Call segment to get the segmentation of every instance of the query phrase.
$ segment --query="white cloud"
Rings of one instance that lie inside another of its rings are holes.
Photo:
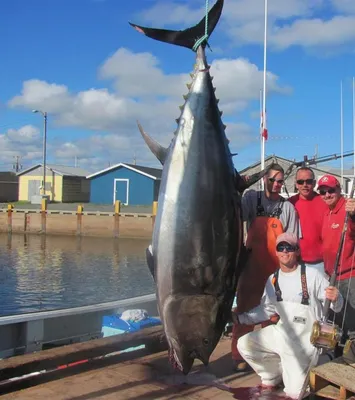
[[[111,92],[107,89],[91,89],[75,93],[70,93],[69,89],[63,85],[52,84],[37,80],[31,80],[24,82],[22,94],[14,97],[9,103],[10,107],[17,107],[21,106],[29,109],[38,108],[49,112],[49,118],[54,118],[60,126],[75,126],[97,131],[104,131],[116,134],[121,131],[127,131],[133,127],[137,119],[147,122],[153,127],[164,130],[170,125],[177,115],[181,96],[187,91],[185,85],[190,79],[188,73],[174,74],[166,74],[159,66],[158,60],[152,55],[148,53],[134,53],[126,49],[120,49],[103,64],[99,72],[100,76],[113,80],[115,91]],[[254,64],[243,58],[214,59],[211,66],[211,72],[215,79],[214,82],[217,87],[217,93],[221,100],[221,107],[227,115],[244,108],[250,100],[259,98],[259,90],[262,85],[262,71]],[[276,74],[267,72],[269,92],[287,93],[288,88],[280,86]]]
[[[238,123],[227,123],[226,134],[227,138],[231,141],[229,145],[232,153],[237,151],[241,149],[252,142],[258,140],[258,133],[253,130],[251,126],[245,123],[242,122]]]
[[[195,25],[203,17],[205,8],[204,7],[194,8],[193,9],[187,5],[170,1],[159,1],[150,8],[137,14],[131,22],[137,23],[139,25],[149,24],[157,28],[176,24]]]
[[[70,99],[67,87],[63,85],[51,84],[37,79],[33,79],[24,82],[21,95],[16,96],[8,103],[12,107],[21,106],[30,107],[33,109],[39,109],[44,108],[48,112],[61,112],[70,106]]]
[[[134,53],[128,49],[120,48],[99,67],[99,77],[112,82],[113,90],[106,88],[93,88],[74,93],[67,86],[38,80],[29,80],[23,83],[22,93],[9,101],[10,107],[22,107],[30,110],[35,108],[48,112],[48,122],[56,126],[86,129],[94,132],[85,139],[73,139],[64,143],[59,141],[50,153],[63,161],[79,157],[93,162],[97,159],[110,159],[114,162],[131,161],[135,153],[140,156],[148,152],[136,126],[136,120],[140,120],[146,130],[165,145],[169,144],[176,125],[175,120],[179,115],[178,105],[183,103],[182,95],[187,92],[185,84],[191,80],[188,72],[168,74],[163,71],[157,58],[149,53]],[[259,99],[259,91],[262,86],[262,71],[254,64],[244,58],[223,58],[214,60],[211,64],[211,73],[214,77],[217,95],[221,100],[220,107],[227,117],[245,109],[250,101]],[[268,71],[268,87],[270,92],[287,93],[289,89],[279,84],[279,77]],[[246,127],[239,124],[230,126],[232,132],[237,132],[247,138]],[[154,156],[143,155],[144,161],[155,163]],[[50,124],[47,141],[51,144]],[[237,143],[246,143],[244,139]]]
[[[341,12],[348,13],[355,13],[355,2],[352,0],[332,0],[333,5],[335,9]]]
[[[41,140],[41,135],[39,129],[31,125],[27,125],[17,129],[9,129],[5,132],[0,134],[1,162],[1,164],[10,166],[14,161],[14,157],[20,156],[21,162],[26,162],[33,159],[40,158],[42,153]]]
[[[233,59],[224,58],[213,61],[211,67],[211,74],[214,75],[214,82],[217,88],[216,92],[221,99],[222,103],[222,107],[224,111],[226,110],[228,114],[233,112],[239,108],[238,104],[244,106],[250,101],[258,99],[263,80],[263,71],[258,69],[256,65],[249,62],[249,60],[243,58]],[[279,85],[278,80],[278,76],[268,71],[267,74],[267,87],[269,92],[276,92],[286,94],[290,93],[291,88]],[[234,104],[237,106],[233,109]]]
[[[348,44],[355,39],[355,16],[336,16],[329,20],[313,19],[301,19],[294,22],[293,24],[279,28],[275,28],[271,36],[273,45],[281,50],[292,45],[296,45],[304,47],[325,47],[329,46],[331,47]]]
[[[331,48],[349,45],[355,39],[355,20],[351,15],[335,14],[330,15],[326,11],[329,5],[327,0],[310,1],[306,0],[298,0],[288,1],[276,0],[268,3],[268,27],[267,40],[270,47],[278,50],[282,50],[292,46],[297,46],[305,48]],[[226,15],[226,34],[237,44],[263,44],[264,36],[264,10],[261,6],[262,0],[242,0],[229,3],[229,11]],[[355,10],[354,2],[347,2],[347,0],[332,0],[336,5],[336,10],[348,13]]]
[[[308,48],[323,48],[327,47],[341,49],[351,45],[355,37],[355,16],[350,15],[355,13],[355,0],[273,0],[268,2],[268,45],[272,48],[280,50],[293,46]],[[222,16],[222,21],[217,29],[223,30],[235,45],[252,44],[262,45],[264,38],[264,0],[234,0],[225,2],[224,10]],[[191,6],[190,2],[185,4],[174,2],[167,3],[160,1],[140,14],[142,20],[155,26],[161,21],[165,21],[165,25],[178,24],[182,27],[196,23],[204,14],[204,10]],[[329,6],[332,6],[333,13],[329,13]],[[161,18],[165,13],[169,18]]]
[[[39,141],[40,135],[39,129],[31,125],[26,125],[17,130],[13,129],[9,129],[5,135],[8,141],[11,142],[15,142],[21,144],[33,144]]]
[[[109,58],[105,62],[99,70],[99,77],[106,79],[113,79],[115,88],[119,94],[132,97],[139,96],[176,96],[182,88],[184,83],[188,81],[189,77],[188,73],[184,74],[165,74],[163,70],[159,67],[159,61],[155,56],[148,52],[142,53],[134,53],[129,50],[124,48],[120,48]]]

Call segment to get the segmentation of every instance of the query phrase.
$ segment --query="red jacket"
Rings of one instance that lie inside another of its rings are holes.
[[[288,199],[295,207],[299,217],[301,228],[301,237],[299,241],[300,243],[301,257],[304,262],[309,263],[314,263],[323,261],[322,241],[321,236],[323,220],[324,216],[328,209],[328,207],[318,194],[315,193],[315,195],[312,199],[308,200],[300,198],[299,194],[293,196]]]
[[[345,198],[341,197],[333,210],[328,209],[323,220],[322,234],[324,263],[326,272],[330,275],[333,273],[335,264],[336,256],[339,247],[341,234],[343,229],[346,212],[345,211]],[[355,219],[349,218],[348,226],[342,251],[340,257],[338,273],[339,273],[338,279],[341,280],[350,278],[350,276],[355,276],[354,254],[355,248]]]

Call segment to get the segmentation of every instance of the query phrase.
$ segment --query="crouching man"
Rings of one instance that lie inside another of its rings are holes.
[[[234,315],[236,322],[243,324],[255,324],[268,319],[277,313],[280,317],[278,323],[247,334],[241,337],[238,342],[238,350],[245,360],[261,378],[263,389],[270,390],[276,389],[283,381],[285,394],[292,398],[297,398],[300,393],[313,355],[316,350],[310,342],[313,323],[323,317],[323,306],[325,299],[330,299],[332,310],[337,313],[341,311],[343,304],[343,299],[337,288],[329,286],[329,282],[323,274],[314,268],[308,268],[299,261],[299,245],[297,237],[290,233],[283,233],[276,238],[276,252],[279,262],[279,268],[267,281],[260,305],[245,313]]]

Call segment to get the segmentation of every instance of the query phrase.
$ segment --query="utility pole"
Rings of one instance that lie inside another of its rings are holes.
[[[75,167],[79,166],[76,164],[78,164],[77,161],[77,156],[75,156]]]
[[[136,160],[137,162],[136,156],[136,152],[134,152],[133,163],[133,165],[136,165]]]
[[[33,113],[41,113],[43,117],[43,162],[42,166],[43,170],[43,181],[42,190],[42,194],[44,197],[46,193],[45,184],[46,186],[45,180],[46,182],[46,157],[47,137],[47,112],[44,112],[40,110],[32,110]]]
[[[15,159],[16,160],[14,164],[13,163],[13,168],[17,174],[22,168],[22,165],[19,163],[20,157],[21,156],[13,156]]]

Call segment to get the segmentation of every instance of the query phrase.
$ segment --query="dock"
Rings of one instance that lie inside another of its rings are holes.
[[[155,327],[131,334],[127,334],[41,351],[36,353],[13,357],[0,361],[0,378],[3,382],[0,386],[0,399],[13,400],[78,400],[105,399],[140,400],[167,399],[185,400],[209,399],[220,400],[251,398],[237,395],[239,387],[248,390],[256,387],[261,382],[254,373],[234,373],[231,355],[231,339],[223,336],[211,357],[209,366],[205,367],[202,363],[196,361],[191,372],[187,377],[172,368],[169,362],[166,342],[161,334],[160,328]],[[129,345],[137,343],[145,330],[146,348],[122,353],[117,351]],[[29,377],[15,381],[13,377],[45,369],[50,372]],[[111,355],[107,356],[108,351]]]

